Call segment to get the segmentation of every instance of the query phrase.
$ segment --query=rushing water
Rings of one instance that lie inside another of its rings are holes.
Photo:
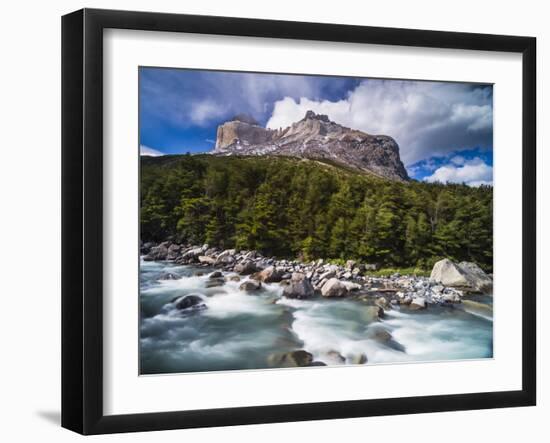
[[[147,374],[269,368],[270,355],[303,349],[313,354],[314,360],[329,365],[357,363],[362,354],[368,358],[367,364],[398,362],[485,358],[492,357],[492,297],[478,297],[474,303],[459,305],[453,308],[431,306],[425,311],[411,311],[405,308],[388,310],[383,320],[375,319],[363,301],[347,299],[328,299],[296,300],[281,297],[282,289],[279,284],[264,284],[261,292],[254,295],[238,290],[242,282],[228,281],[222,286],[209,288],[209,273],[213,271],[191,266],[179,266],[167,263],[142,261],[140,277],[141,294],[140,351],[141,373]],[[176,298],[188,294],[200,295],[207,308],[183,315],[171,302]],[[158,280],[167,271],[181,278],[175,280]],[[380,327],[391,333],[391,338],[380,339]]]

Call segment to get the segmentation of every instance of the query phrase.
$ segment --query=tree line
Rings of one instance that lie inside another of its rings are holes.
[[[429,270],[435,261],[444,257],[459,261],[474,261],[487,271],[492,271],[493,251],[492,186],[469,187],[464,184],[423,183],[414,181],[403,183],[385,180],[327,163],[283,157],[219,157],[208,155],[182,155],[158,157],[142,157],[140,194],[141,216],[141,240],[146,241],[161,241],[169,239],[191,244],[207,244],[222,248],[255,249],[268,256],[313,259],[352,259],[394,267],[414,266]]]

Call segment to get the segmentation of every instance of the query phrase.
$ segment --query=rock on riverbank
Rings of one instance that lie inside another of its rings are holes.
[[[221,250],[204,245],[181,245],[167,241],[159,244],[147,243],[142,245],[141,252],[145,261],[169,261],[183,265],[190,264],[206,267],[215,267],[227,272],[232,272],[249,278],[248,283],[242,285],[242,290],[253,291],[260,289],[262,283],[279,283],[284,286],[283,297],[305,299],[319,295],[329,298],[352,297],[372,302],[386,310],[399,305],[406,306],[412,310],[420,310],[428,308],[430,304],[450,305],[454,303],[460,303],[464,295],[471,293],[483,293],[490,294],[492,290],[492,278],[474,263],[466,262],[456,263],[448,259],[441,260],[434,265],[430,278],[413,275],[394,274],[388,277],[377,277],[368,274],[375,268],[372,264],[357,263],[349,259],[344,266],[326,263],[322,259],[308,263],[295,260],[279,260],[272,257],[265,257],[256,251],[238,251],[234,249]]]

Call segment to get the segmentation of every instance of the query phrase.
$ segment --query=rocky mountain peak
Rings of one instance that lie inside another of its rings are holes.
[[[330,122],[331,122],[328,116],[329,115],[321,114],[317,114],[313,111],[312,110],[308,110],[305,115],[305,117],[301,120],[317,120],[329,123]]]
[[[262,127],[253,118],[240,114],[218,127],[216,145],[211,154],[218,155],[278,155],[320,160],[328,160],[359,171],[376,175],[388,179],[402,181],[408,180],[408,176],[399,155],[399,147],[393,138],[385,135],[372,135],[361,131],[348,128],[331,121],[327,115],[317,114],[309,109],[302,119],[283,129],[267,129]]]
[[[240,113],[231,118],[230,121],[238,121],[244,123],[246,123],[252,125],[259,126],[259,122],[249,115],[248,114]]]

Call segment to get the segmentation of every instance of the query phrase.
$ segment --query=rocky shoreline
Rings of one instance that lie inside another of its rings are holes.
[[[435,264],[430,277],[395,273],[385,278],[371,275],[376,269],[375,265],[348,260],[344,266],[324,262],[322,259],[308,263],[263,256],[256,251],[237,251],[233,249],[222,250],[205,245],[199,246],[183,245],[167,241],[158,244],[148,242],[141,244],[140,251],[145,261],[167,261],[182,265],[194,265],[214,270],[210,275],[212,286],[223,285],[224,277],[220,270],[237,274],[229,277],[234,280],[243,278],[240,289],[252,294],[262,290],[262,283],[277,283],[283,286],[283,296],[288,298],[307,299],[319,296],[326,298],[336,298],[347,297],[372,301],[379,309],[378,315],[382,316],[384,311],[393,307],[404,306],[411,310],[423,310],[432,305],[452,306],[462,302],[464,298],[472,294],[492,294],[492,278],[474,263],[468,262],[455,263],[448,259],[441,260]],[[164,278],[169,279],[174,277],[167,274]]]

